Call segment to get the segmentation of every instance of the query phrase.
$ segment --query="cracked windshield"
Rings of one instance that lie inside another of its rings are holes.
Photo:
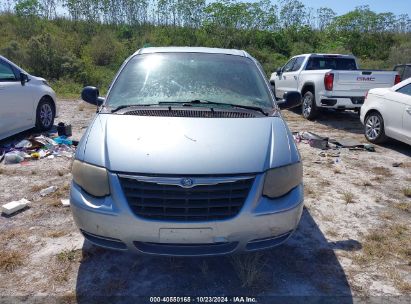
[[[260,72],[251,59],[232,55],[196,53],[168,53],[138,55],[131,59],[120,74],[109,94],[107,103],[111,108],[123,105],[138,105],[157,104],[162,102],[183,103],[195,100],[268,108],[273,107],[266,85]]]

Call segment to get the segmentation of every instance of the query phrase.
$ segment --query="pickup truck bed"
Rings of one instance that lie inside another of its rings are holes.
[[[304,117],[308,119],[313,119],[317,114],[319,108],[331,108],[341,110],[350,109],[355,110],[359,110],[364,101],[364,97],[369,89],[380,87],[390,87],[399,81],[398,73],[394,71],[359,70],[355,57],[351,56],[343,55],[306,54],[291,58],[289,62],[275,73],[272,74],[270,80],[277,98],[281,98],[285,92],[292,91],[298,91],[303,95],[302,112]],[[336,67],[331,69],[327,67]]]

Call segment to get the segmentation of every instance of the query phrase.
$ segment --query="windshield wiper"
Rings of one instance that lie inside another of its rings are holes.
[[[118,106],[115,108],[111,110],[111,114],[112,113],[116,112],[122,109],[129,108],[144,106],[156,106],[159,104],[135,104],[133,105],[122,105]]]
[[[251,110],[258,111],[262,113],[267,116],[268,114],[263,108],[255,106],[241,105],[237,104],[225,103],[215,102],[202,99],[195,99],[188,102],[186,102],[183,104],[189,105],[202,104],[219,105],[228,106],[236,108],[246,109]]]
[[[199,104],[208,105],[213,105],[228,106],[234,108],[248,109],[249,110],[258,111],[262,113],[267,116],[269,114],[262,108],[254,106],[250,106],[235,104],[227,103],[215,102],[207,100],[201,99],[195,99],[185,102],[159,102],[159,105],[173,105],[179,104],[183,106],[191,106]]]

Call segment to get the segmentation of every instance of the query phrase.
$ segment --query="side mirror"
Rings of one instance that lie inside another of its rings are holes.
[[[300,93],[296,91],[291,91],[289,92],[285,92],[282,100],[278,101],[278,105],[280,108],[281,109],[288,109],[296,107],[300,105],[301,104],[301,100],[302,98]]]
[[[281,75],[282,73],[282,67],[279,67],[276,72],[277,75]]]
[[[26,82],[28,82],[29,81],[28,76],[27,74],[20,72],[20,81],[22,86],[24,86]]]
[[[96,87],[90,86],[86,86],[88,87],[83,88],[81,95],[82,99],[86,102],[95,105],[100,106],[104,102],[104,98],[99,97],[99,91]]]

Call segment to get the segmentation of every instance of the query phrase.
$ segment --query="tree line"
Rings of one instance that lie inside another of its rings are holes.
[[[257,2],[247,2],[232,0],[213,1],[208,3],[204,0],[4,0],[3,5],[0,9],[4,11],[13,12],[20,16],[26,17],[35,16],[50,19],[65,16],[72,20],[81,20],[120,25],[122,24],[135,25],[147,24],[198,28],[212,24],[222,27],[231,27],[239,29],[278,30],[286,28],[307,26],[314,29],[323,30],[332,24],[338,30],[358,30],[366,32],[411,32],[411,19],[407,13],[396,15],[390,12],[382,13],[374,13],[367,5],[358,7],[349,14],[338,16],[331,8],[323,7],[316,9],[306,6],[300,0],[261,0]]]
[[[399,63],[411,62],[411,23],[408,14],[376,13],[367,6],[360,6],[345,14],[338,16],[331,8],[323,7],[315,10],[296,0],[261,0],[257,2],[189,0],[0,0],[0,53],[23,67],[29,72],[50,79],[59,94],[78,94],[81,86],[93,84],[104,88],[108,86],[113,76],[125,58],[140,48],[146,46],[200,46],[244,49],[259,60],[268,74],[284,64],[290,56],[303,53],[321,52],[353,54],[358,57],[363,68],[388,69]]]

